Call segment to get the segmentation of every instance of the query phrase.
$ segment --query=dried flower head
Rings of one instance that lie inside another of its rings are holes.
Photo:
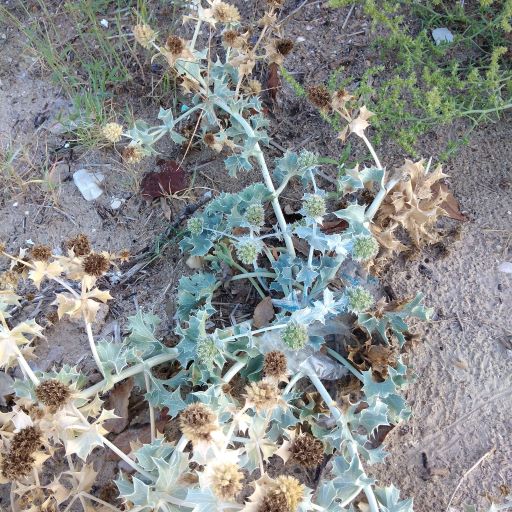
[[[0,467],[1,474],[7,479],[13,481],[28,475],[32,470],[35,459],[29,454],[24,453],[20,454],[10,452],[3,456]]]
[[[277,39],[274,43],[276,51],[283,56],[287,56],[293,49],[294,45],[293,40],[281,38],[283,39]]]
[[[298,506],[304,497],[304,486],[294,477],[285,475],[281,475],[276,479],[277,489],[272,492],[275,494],[282,494],[285,498],[290,512],[294,512],[297,510]]]
[[[104,138],[108,141],[112,143],[116,143],[120,141],[122,137],[123,128],[119,123],[112,122],[105,125],[102,129],[102,134]]]
[[[264,358],[263,373],[266,377],[270,377],[279,379],[285,376],[287,372],[287,361],[286,356],[283,352],[279,351],[272,351],[265,354]]]
[[[88,255],[91,251],[91,247],[90,242],[88,238],[85,234],[78,234],[77,236],[71,239],[66,242],[66,249],[73,251],[74,255],[78,257]]]
[[[227,30],[223,32],[222,37],[224,44],[228,47],[239,48],[244,40],[241,36],[239,32],[235,30]]]
[[[267,0],[267,4],[271,7],[276,8],[281,8],[284,4],[284,0]]]
[[[91,253],[84,259],[83,264],[83,269],[85,273],[91,276],[100,277],[108,271],[110,267],[110,262],[108,258],[101,254],[95,253]]]
[[[209,441],[211,433],[217,429],[217,419],[215,413],[207,406],[201,403],[197,402],[186,407],[181,413],[179,417],[180,428],[186,437],[193,442],[200,441]]]
[[[257,96],[261,93],[262,89],[262,83],[255,79],[250,79],[244,87],[244,91],[248,94],[253,96]]]
[[[253,405],[257,411],[262,411],[271,409],[275,407],[279,400],[279,393],[277,385],[265,380],[257,382],[252,382],[245,387],[246,397],[247,401]]]
[[[139,145],[130,145],[123,149],[122,155],[125,162],[129,164],[134,164],[138,163],[142,160],[144,156],[144,152]]]
[[[362,286],[355,286],[346,289],[348,300],[348,310],[356,314],[364,312],[368,310],[374,303],[374,299],[371,293]]]
[[[339,89],[341,90],[336,91],[332,97],[331,101],[331,105],[332,109],[339,113],[347,120],[351,118],[348,108],[347,110],[347,105],[350,101],[354,99],[354,96],[353,96],[343,89]]]
[[[156,33],[149,25],[143,24],[138,24],[133,27],[132,31],[136,41],[142,46],[148,50],[151,46],[152,42],[156,39]]]
[[[283,493],[277,493],[271,492],[264,497],[260,506],[258,509],[258,512],[290,512],[286,498]]]
[[[129,250],[127,249],[123,249],[119,252],[118,257],[121,262],[126,262],[130,260],[131,254]]]
[[[212,14],[215,20],[221,23],[228,24],[237,23],[240,19],[240,14],[237,8],[230,4],[220,1],[214,0],[212,7]]]
[[[165,45],[165,48],[173,55],[180,55],[185,48],[185,43],[179,36],[172,35],[167,38]]]
[[[52,252],[51,248],[45,245],[36,245],[30,250],[30,255],[33,260],[40,261],[48,261],[52,256]]]
[[[35,451],[40,447],[41,443],[41,432],[39,428],[34,426],[28,426],[15,433],[11,441],[10,450],[12,452],[16,452],[29,454]]]
[[[55,379],[49,379],[40,383],[35,390],[36,397],[38,401],[49,407],[51,411],[56,411],[63,405],[64,405],[69,398],[71,394],[69,387]]]
[[[323,85],[317,85],[309,88],[307,92],[309,101],[318,108],[322,110],[329,110],[331,103],[331,95],[327,88]]]
[[[311,468],[317,466],[322,462],[324,453],[324,446],[321,441],[310,434],[304,433],[295,438],[290,448],[290,451],[292,455],[292,459],[301,465],[307,468]]]
[[[379,243],[373,236],[369,235],[357,235],[354,241],[352,252],[352,256],[354,260],[359,261],[367,261],[373,259],[377,254],[379,250]]]
[[[291,320],[282,331],[281,334],[281,338],[284,344],[294,350],[299,350],[305,347],[309,341],[309,337],[307,327]]]
[[[233,500],[236,495],[242,488],[242,481],[244,477],[238,466],[232,463],[222,463],[215,466],[211,479],[211,488],[216,496],[223,500]]]

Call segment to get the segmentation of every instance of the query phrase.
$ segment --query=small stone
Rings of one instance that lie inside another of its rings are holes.
[[[73,175],[73,180],[83,197],[88,201],[95,200],[103,194],[103,190],[98,186],[104,180],[105,176],[100,173],[91,173],[83,169],[79,169]]]

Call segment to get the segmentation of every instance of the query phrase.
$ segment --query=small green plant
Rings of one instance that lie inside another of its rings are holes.
[[[343,69],[337,70],[328,85],[332,91],[341,86],[347,88],[351,94],[377,114],[374,125],[378,137],[386,136],[397,140],[405,150],[415,156],[417,139],[437,126],[448,124],[460,118],[469,122],[468,134],[478,124],[498,119],[501,113],[512,108],[512,71],[510,55],[510,42],[512,11],[512,1],[447,2],[428,0],[419,2],[404,0],[398,2],[363,0],[359,3],[370,20],[376,34],[373,45],[382,60],[389,63],[386,67],[379,65],[367,69],[362,76],[347,76]],[[454,34],[454,40],[436,45],[431,32],[440,27],[447,28]],[[442,149],[446,158],[464,139],[448,141]],[[340,7],[355,3],[351,0],[330,0],[331,7]]]

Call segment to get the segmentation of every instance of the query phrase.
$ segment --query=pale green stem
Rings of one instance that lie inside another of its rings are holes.
[[[26,376],[30,378],[30,379],[35,386],[39,386],[40,382],[38,378],[32,370],[29,365],[25,358],[19,349],[17,349],[17,360],[19,365]]]
[[[365,137],[364,132],[361,136],[371,154],[378,169],[383,169],[382,165],[379,158],[374,149],[373,146],[366,136]]]
[[[133,376],[145,370],[166,362],[173,360],[178,355],[178,351],[175,349],[170,349],[166,353],[155,356],[124,370],[118,374],[105,379],[90,387],[79,392],[78,397],[81,398],[90,398],[94,396],[98,393],[107,391],[109,389],[115,384],[125,379]],[[106,386],[110,386],[107,389]]]
[[[304,376],[301,372],[297,372],[288,383],[283,392],[283,396],[290,392],[296,383]]]
[[[278,325],[273,325],[246,333],[243,333],[236,335],[231,336],[226,338],[222,338],[222,341],[225,342],[229,341],[233,341],[239,338],[254,335],[273,330],[285,328],[287,324],[276,324]]]
[[[347,360],[342,356],[332,349],[331,348],[327,348],[327,352],[334,358],[340,362],[356,377],[361,381],[363,381],[363,377],[361,373]]]
[[[365,218],[370,221],[371,221],[377,212],[382,202],[386,196],[400,180],[400,178],[394,178],[386,185],[382,186],[369,207],[368,208],[365,214]]]
[[[254,145],[255,156],[260,166],[264,181],[268,189],[272,194],[272,200],[271,202],[288,251],[292,257],[295,257],[296,255],[292,240],[289,234],[287,233],[288,227],[281,208],[278,197],[276,195],[276,191],[262,151],[258,142]],[[249,137],[255,138],[255,134],[252,128],[241,115],[232,111],[227,104],[217,98],[215,101],[218,106],[234,117],[237,121],[244,129]]]
[[[142,468],[134,461],[114,444],[104,437],[102,435],[102,440],[103,444],[109,448],[115,453],[129,465],[139,473],[148,479],[148,480],[153,481],[154,479],[153,475],[146,471]]]
[[[233,281],[254,277],[267,277],[272,278],[276,276],[276,274],[272,272],[264,271],[260,270],[258,271],[250,272],[242,274],[238,274],[230,278],[228,281]]]
[[[238,361],[228,370],[223,378],[224,383],[229,383],[240,370],[245,366],[246,362],[247,361]]]
[[[156,438],[155,410],[153,406],[149,405],[150,426],[151,442],[153,442]],[[144,377],[146,389],[146,391],[149,395],[151,388],[151,384],[149,376],[147,372],[144,372]]]
[[[103,376],[105,376],[105,371],[97,350],[95,343],[94,338],[92,331],[92,326],[86,319],[84,313],[84,320],[87,334],[90,348],[96,365]]]

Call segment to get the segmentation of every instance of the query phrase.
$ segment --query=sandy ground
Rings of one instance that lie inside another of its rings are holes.
[[[512,122],[511,118],[475,132],[471,141],[447,166],[450,186],[470,220],[462,225],[460,241],[449,241],[446,254],[438,248],[427,249],[416,261],[398,260],[383,278],[399,298],[423,291],[436,314],[430,324],[416,327],[420,339],[408,356],[417,376],[406,393],[414,415],[409,423],[392,431],[385,440],[390,456],[373,474],[383,482],[396,484],[404,496],[415,498],[416,512],[445,511],[454,492],[452,507],[460,512],[464,503],[477,503],[481,509],[509,494],[512,481],[512,447],[510,443],[512,399],[511,344],[512,276],[498,271],[499,263],[511,260],[512,218]],[[112,153],[90,152],[63,166],[60,186],[52,195],[33,188],[23,194],[4,189],[0,212],[0,238],[13,250],[30,240],[59,247],[64,240],[79,232],[89,233],[97,249],[114,250],[126,248],[135,252],[165,228],[167,222],[159,207],[142,200],[131,187],[131,180]],[[8,32],[0,52],[0,149],[10,140],[24,147],[35,163],[34,172],[41,171],[45,146],[56,147],[61,141],[48,131],[58,112],[68,107],[65,99],[44,75],[40,75],[30,55],[21,52],[13,34]],[[170,328],[176,283],[185,267],[178,252],[172,248],[162,260],[140,278],[139,284],[115,290],[115,307],[108,317],[102,333],[109,334],[112,322],[134,312],[137,305],[163,316],[162,330]],[[307,147],[333,156],[343,148],[311,108],[298,101],[286,90],[283,94],[272,127],[284,147]],[[78,363],[86,370],[92,367],[89,355],[84,353],[82,329],[63,321],[47,332],[48,339],[38,347],[36,364],[45,370],[55,362]],[[319,22],[315,12],[306,10],[288,29],[293,36],[317,34],[308,47],[308,40],[290,67],[306,68],[305,83],[318,78],[318,58],[331,59],[332,55],[322,53],[322,37],[328,39],[330,27],[343,20],[346,13],[339,11],[329,16],[325,31],[312,30]],[[97,166],[106,172],[105,193],[96,203],[85,202],[70,179],[72,171]],[[219,185],[216,166],[204,169],[203,185],[235,190],[240,184],[233,179]],[[113,212],[108,208],[110,198],[115,195],[126,199],[122,208]],[[383,153],[398,162],[398,151],[393,145],[383,145]],[[33,120],[43,110],[49,118],[36,130]],[[425,144],[426,157],[436,152],[436,137]],[[346,43],[356,55],[362,42]],[[301,22],[313,28],[301,32]],[[174,213],[183,205],[171,205]],[[477,468],[465,475],[479,461]]]

